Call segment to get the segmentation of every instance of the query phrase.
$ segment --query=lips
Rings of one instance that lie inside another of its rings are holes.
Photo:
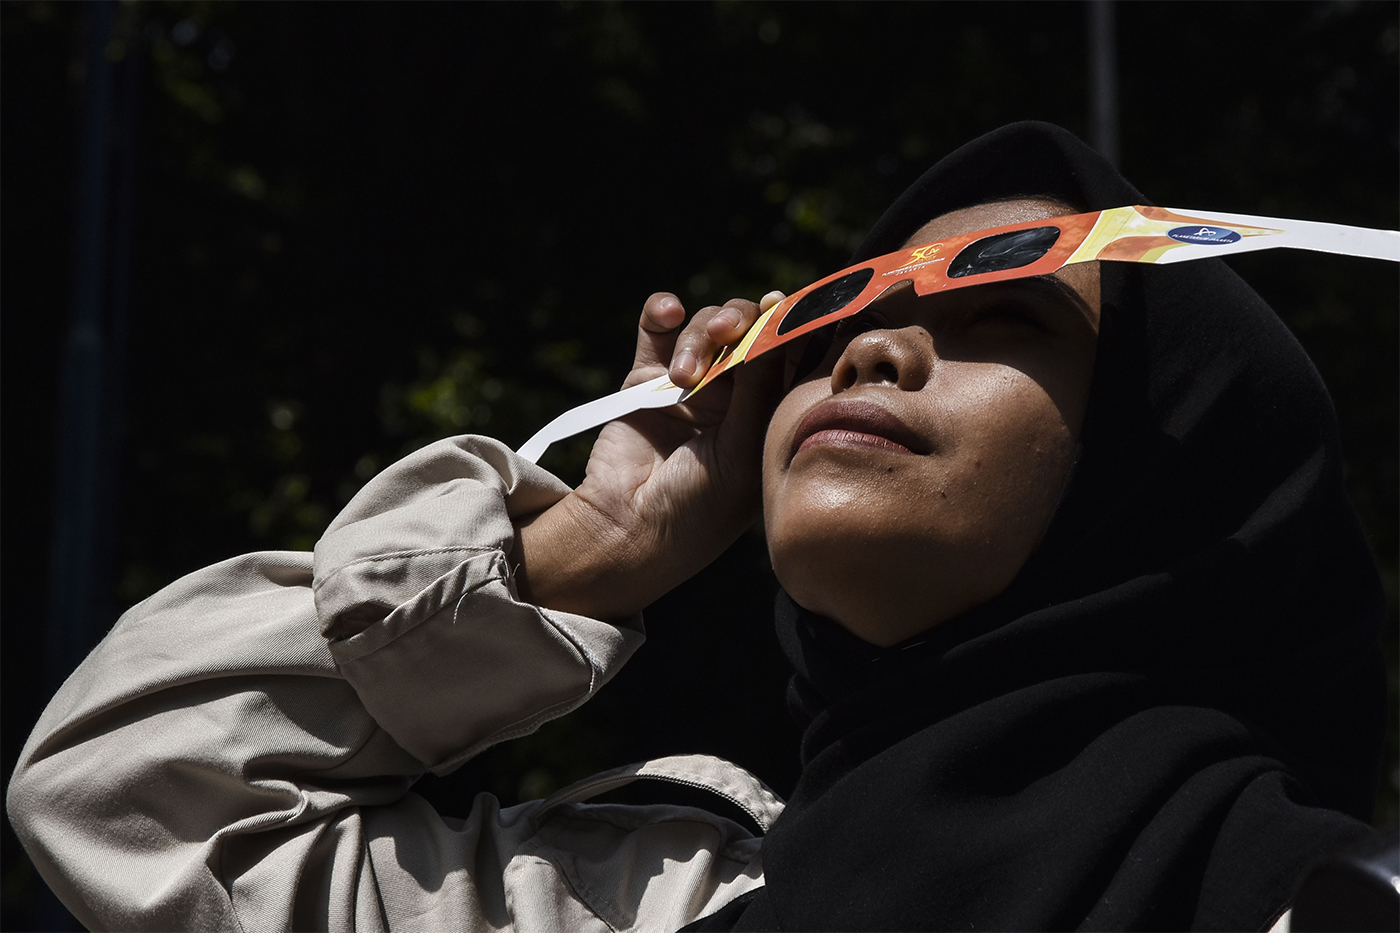
[[[799,425],[793,440],[791,451],[793,457],[804,448],[820,445],[862,447],[918,454],[927,452],[927,446],[916,433],[886,409],[872,402],[856,400],[835,400],[821,405],[808,414]]]

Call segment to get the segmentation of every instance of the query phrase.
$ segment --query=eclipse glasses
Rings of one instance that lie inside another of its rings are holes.
[[[920,297],[973,285],[1051,274],[1070,264],[1102,260],[1162,264],[1274,248],[1295,248],[1400,262],[1400,232],[1249,215],[1204,213],[1147,206],[1130,206],[990,228],[895,251],[843,269],[793,293],[762,314],[739,343],[723,350],[694,389],[684,390],[663,376],[572,409],[550,422],[521,447],[518,454],[535,463],[551,443],[641,409],[665,407],[688,398],[734,367],[786,343],[860,312],[894,285],[909,282]]]

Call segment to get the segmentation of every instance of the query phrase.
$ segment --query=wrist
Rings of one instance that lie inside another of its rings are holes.
[[[515,582],[520,599],[539,606],[605,620],[622,620],[634,615],[671,587],[651,592],[658,578],[638,565],[636,532],[632,533],[571,493],[547,510],[521,521],[516,527]]]

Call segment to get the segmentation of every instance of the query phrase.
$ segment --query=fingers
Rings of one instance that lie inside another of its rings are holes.
[[[756,464],[760,463],[766,428],[774,410],[784,395],[783,371],[784,365],[783,355],[774,353],[749,361],[734,371],[733,393],[726,418],[720,429],[725,436],[724,443],[732,448],[740,460]],[[760,312],[766,312],[786,296],[781,292],[773,290],[763,297],[757,306]]]
[[[763,439],[772,413],[785,394],[786,385],[785,374],[786,365],[785,353],[773,352],[745,362],[733,371],[734,386],[727,417],[721,429],[755,457],[761,454]]]
[[[678,338],[669,373],[673,383],[683,387],[695,386],[708,369],[720,349],[739,340],[759,314],[756,304],[742,299],[732,299],[720,307],[707,307],[696,314]]]
[[[734,345],[744,338],[762,313],[782,299],[782,293],[774,291],[768,294],[756,304],[745,299],[731,299],[721,306],[707,308],[697,313],[678,339],[669,374],[672,381],[678,386],[691,387],[698,383],[710,366],[721,348]]]
[[[639,324],[636,350],[632,370],[624,384],[628,386],[646,380],[645,371],[650,368],[667,366],[671,361],[677,336],[685,318],[685,311],[680,301],[674,294],[662,292],[651,295],[644,304]]]
[[[632,371],[623,385],[629,386],[653,377],[655,367],[666,367],[671,380],[678,386],[689,388],[697,384],[722,348],[739,342],[762,314],[784,297],[781,292],[771,291],[757,303],[742,299],[731,299],[721,306],[703,308],[681,329],[685,314],[682,304],[673,293],[655,293],[645,301],[640,320],[637,347]]]
[[[732,299],[722,307],[705,310],[716,312],[705,320],[705,331],[709,339],[721,346],[728,346],[740,342],[760,316],[784,297],[783,293],[773,290],[763,297],[758,304],[741,299]]]
[[[676,385],[695,385],[708,369],[718,348],[735,345],[745,337],[761,315],[785,297],[781,291],[771,291],[756,304],[743,299],[732,299],[719,308],[707,308],[698,314],[678,340],[677,356],[672,365],[671,378]],[[679,355],[689,349],[694,355],[694,365],[686,366],[692,361]]]

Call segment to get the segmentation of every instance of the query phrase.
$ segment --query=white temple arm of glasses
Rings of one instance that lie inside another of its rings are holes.
[[[642,409],[667,407],[683,400],[689,392],[675,385],[664,375],[647,382],[636,385],[569,410],[554,419],[534,435],[518,450],[518,455],[536,463],[552,443]]]
[[[1366,228],[1335,224],[1226,213],[1180,210],[1173,208],[1173,212],[1247,227],[1283,229],[1282,233],[1259,236],[1246,236],[1233,243],[1186,244],[1166,251],[1155,262],[1165,264],[1209,257],[1276,248],[1304,249],[1358,257],[1400,262],[1400,231]]]

